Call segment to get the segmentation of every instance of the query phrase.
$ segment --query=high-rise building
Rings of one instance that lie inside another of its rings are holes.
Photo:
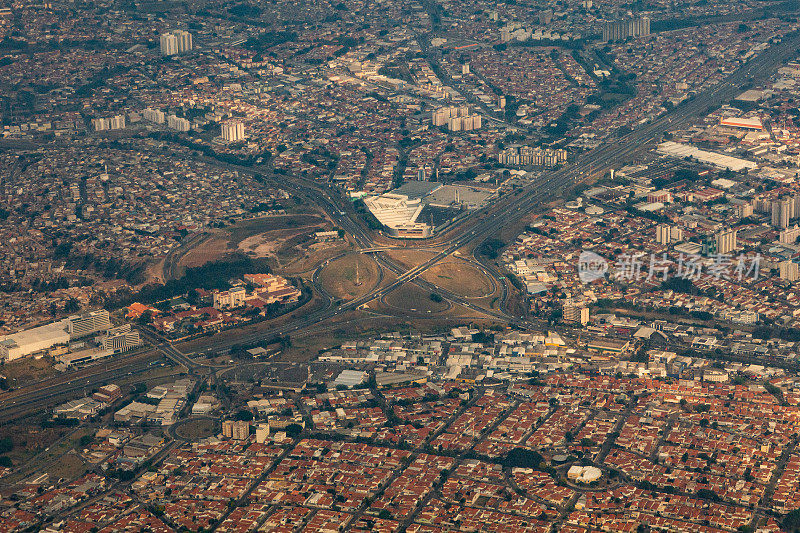
[[[193,41],[191,33],[183,30],[175,30],[161,34],[160,43],[161,54],[164,56],[170,56],[191,51],[193,48]]]
[[[482,117],[478,114],[470,114],[470,110],[468,106],[464,106],[456,107],[453,106],[449,107],[444,107],[437,109],[432,112],[432,124],[435,126],[447,126],[450,131],[470,131],[481,128],[482,124]]]
[[[270,431],[270,427],[268,423],[262,423],[257,426],[255,434],[256,438],[256,442],[259,444],[263,444],[267,439],[269,435]]]
[[[159,124],[165,124],[165,113],[157,109],[147,108],[142,113],[144,118],[149,121]]]
[[[191,124],[188,120],[184,118],[180,118],[173,114],[167,117],[167,126],[172,129],[183,132],[188,132],[191,128]]]
[[[232,434],[231,438],[235,440],[247,440],[249,437],[249,433],[250,427],[249,422],[245,421],[234,421],[231,432]]]
[[[659,224],[656,228],[656,242],[663,245],[667,245],[670,244],[672,239],[671,234],[671,227],[667,224]]]
[[[193,48],[193,40],[192,35],[188,31],[182,30],[178,30],[173,32],[176,36],[178,40],[178,53],[183,53],[191,51]]]
[[[606,22],[603,26],[603,41],[618,41],[623,40],[629,37],[633,37],[646,36],[650,34],[650,19],[646,16],[633,19],[610,22]]]
[[[569,302],[564,304],[562,309],[563,313],[562,318],[565,323],[574,323],[584,325],[588,323],[589,319],[589,308],[587,307]]]
[[[126,124],[125,117],[124,115],[118,115],[108,118],[96,118],[92,119],[92,125],[96,131],[104,131],[109,130],[124,129]]]
[[[108,310],[98,310],[79,315],[70,316],[67,320],[68,324],[67,330],[71,339],[74,339],[90,335],[97,332],[109,330],[112,326],[109,316]]]
[[[719,232],[715,235],[716,247],[716,253],[721,254],[727,254],[735,250],[737,246],[737,231],[734,229],[727,229]]]
[[[793,202],[791,198],[784,198],[782,199],[774,200],[771,205],[771,222],[774,227],[781,229],[788,228],[794,207]]]
[[[177,36],[171,33],[165,33],[160,35],[160,48],[162,56],[170,56],[178,54],[178,40]]]
[[[525,146],[512,146],[501,151],[498,155],[498,162],[505,165],[536,166],[552,167],[567,161],[568,156],[568,152],[561,148],[556,149]]]
[[[244,124],[239,121],[232,121],[221,124],[221,134],[223,139],[227,142],[235,142],[244,140],[245,136]]]
[[[800,271],[798,268],[798,264],[791,261],[781,261],[778,265],[780,278],[792,282],[797,281],[800,277]]]
[[[109,121],[109,129],[115,130],[116,129],[124,129],[126,124],[126,120],[125,115],[117,115],[110,118]]]

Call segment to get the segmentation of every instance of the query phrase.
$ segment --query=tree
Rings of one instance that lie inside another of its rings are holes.
[[[252,421],[254,417],[253,413],[251,411],[244,409],[242,409],[237,412],[234,418],[239,421]]]
[[[294,423],[288,425],[285,429],[287,435],[291,438],[296,438],[299,436],[303,429],[301,425]]]
[[[13,450],[14,444],[11,438],[4,438],[0,439],[0,454],[8,453]]]
[[[800,509],[795,509],[787,514],[782,522],[782,526],[785,530],[789,531],[796,532],[800,529]]]
[[[78,312],[81,308],[80,303],[74,298],[70,298],[65,304],[64,309],[64,313],[69,314]]]
[[[513,448],[507,455],[503,462],[503,466],[510,468],[516,467],[529,468],[538,468],[544,459],[542,457],[538,452],[531,450],[520,448]]]

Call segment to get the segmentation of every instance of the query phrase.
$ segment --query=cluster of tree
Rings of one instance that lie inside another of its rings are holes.
[[[367,225],[369,229],[374,230],[380,230],[384,227],[370,211],[366,206],[363,200],[359,199],[354,202],[354,208],[356,212],[360,215]]]
[[[228,8],[228,12],[232,15],[237,17],[248,18],[256,18],[260,17],[261,13],[261,9],[257,6],[249,4],[240,3],[235,5]]]
[[[503,466],[507,468],[515,468],[513,467],[539,469],[541,464],[543,463],[543,457],[537,451],[521,448],[514,448],[508,452],[502,462]]]
[[[499,251],[505,246],[504,242],[496,238],[492,238],[487,240],[483,242],[479,248],[479,253],[491,259],[496,259],[499,255]]]

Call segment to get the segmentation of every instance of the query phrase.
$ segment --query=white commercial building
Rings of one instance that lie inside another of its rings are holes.
[[[109,312],[105,309],[71,316],[67,319],[68,327],[68,332],[71,339],[74,339],[86,336],[102,331],[106,331],[112,327],[109,316]]]
[[[16,359],[48,350],[54,346],[69,344],[70,338],[67,319],[33,328],[9,335],[0,338],[0,361],[12,361]]]
[[[213,306],[215,309],[234,308],[244,305],[246,298],[246,289],[243,287],[235,287],[227,291],[213,292]]]
[[[118,327],[109,329],[103,340],[103,349],[109,351],[117,353],[126,351],[141,345],[141,340],[139,332],[131,329],[131,324],[125,324]]]

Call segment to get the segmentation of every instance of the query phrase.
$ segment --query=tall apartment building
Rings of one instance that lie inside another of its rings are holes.
[[[567,161],[568,152],[563,149],[555,149],[526,146],[515,146],[502,150],[498,155],[498,162],[505,165],[534,166],[552,167]]]
[[[167,56],[176,55],[178,52],[178,40],[177,36],[171,33],[165,33],[160,35],[160,51],[163,56]]]
[[[222,431],[223,437],[238,440],[247,440],[249,437],[250,424],[246,421],[223,420],[222,425]]]
[[[165,113],[157,109],[147,108],[142,113],[144,118],[149,121],[159,124],[165,124]]]
[[[191,33],[181,30],[175,30],[161,34],[160,43],[161,54],[164,56],[169,56],[187,52],[193,50],[193,41]]]
[[[719,254],[727,254],[735,250],[737,246],[737,231],[734,229],[727,229],[719,232],[715,235],[716,247],[716,252]]]
[[[124,129],[126,124],[125,115],[118,115],[108,118],[98,118],[92,119],[92,125],[96,131],[104,131],[109,130]]]
[[[167,117],[167,126],[172,129],[183,132],[188,132],[191,128],[191,124],[189,120],[182,118],[180,118],[173,114]]]
[[[227,142],[236,142],[245,139],[244,124],[239,121],[232,121],[221,124],[221,137]]]
[[[636,37],[650,35],[650,19],[646,16],[632,19],[604,23],[602,32],[604,41],[618,41],[623,40],[629,37]]]
[[[798,264],[791,261],[782,261],[778,263],[779,269],[779,275],[781,279],[786,280],[792,282],[797,281],[800,277],[800,271],[798,268]]]
[[[731,202],[734,203],[734,206],[737,218],[745,218],[753,215],[754,209],[753,205],[745,201],[741,201],[741,203]]]
[[[478,114],[471,114],[468,106],[451,106],[437,109],[432,112],[432,124],[435,126],[446,126],[451,131],[470,131],[480,129],[482,125],[482,117]]]
[[[771,206],[771,222],[773,226],[780,229],[784,229],[789,227],[789,222],[792,217],[794,209],[794,203],[791,198],[782,198],[784,199],[773,200]]]
[[[671,227],[667,224],[659,224],[656,228],[656,242],[659,244],[666,245],[671,243]]]
[[[584,325],[589,322],[589,308],[585,306],[575,304],[570,302],[563,305],[562,312],[563,312],[562,319],[564,322]]]
[[[74,339],[90,335],[97,332],[109,330],[112,326],[109,316],[108,310],[98,310],[79,315],[74,315],[67,318],[67,331],[71,339]]]
[[[268,439],[270,431],[270,427],[268,423],[262,423],[257,426],[255,434],[256,436],[256,441],[258,444],[262,444]]]
[[[671,226],[667,224],[661,224],[656,227],[656,241],[660,244],[667,245],[673,242],[678,242],[683,240],[683,229],[677,226]]]

